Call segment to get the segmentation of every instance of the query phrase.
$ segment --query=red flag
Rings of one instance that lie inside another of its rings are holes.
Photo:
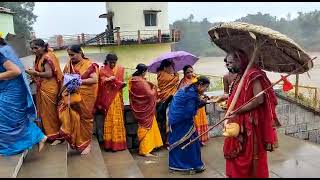
[[[292,89],[293,89],[293,85],[289,82],[291,81],[288,81],[286,77],[281,75],[281,79],[282,79],[284,83],[283,84],[283,91],[286,92]]]

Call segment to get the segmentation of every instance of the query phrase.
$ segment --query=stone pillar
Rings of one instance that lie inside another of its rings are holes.
[[[141,44],[141,37],[140,30],[138,30],[138,44]]]
[[[97,44],[100,45],[101,45],[101,38],[99,37],[97,37]]]
[[[62,47],[64,42],[63,41],[63,36],[61,35],[57,35],[56,40],[58,49],[59,48],[61,48]]]
[[[172,37],[172,41],[175,42],[175,29],[172,29],[172,33],[171,31]]]
[[[161,37],[162,39],[161,34],[161,30],[159,28],[158,33],[158,41],[160,44],[162,40]]]
[[[81,44],[80,34],[79,36],[78,34],[77,39],[77,43],[80,44]]]
[[[85,36],[83,32],[81,35],[81,42],[84,43],[85,43]]]
[[[115,32],[117,33],[117,44],[119,47],[121,43],[120,36],[120,32],[119,31]]]

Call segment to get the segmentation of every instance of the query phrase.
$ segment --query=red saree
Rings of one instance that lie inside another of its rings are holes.
[[[153,119],[156,112],[156,90],[151,88],[151,86],[146,80],[139,76],[136,76],[131,78],[130,83],[129,94],[130,104],[133,114],[139,125],[145,128],[150,129],[152,125]]]
[[[118,93],[122,90],[124,83],[123,84],[124,79],[124,75],[125,69],[121,66],[117,65],[115,66],[113,71],[107,64],[106,66],[104,66],[100,69],[99,78],[99,82],[98,95],[95,107],[95,111],[99,110],[100,111],[104,112],[106,115],[110,106],[117,94]],[[112,77],[110,76],[114,76],[116,77],[114,80],[106,82],[103,80],[107,77]]]
[[[223,149],[226,160],[226,175],[231,178],[249,178],[254,177],[265,178],[269,177],[267,159],[267,151],[272,151],[277,142],[275,127],[276,126],[280,125],[276,116],[275,109],[277,102],[274,91],[271,89],[264,94],[264,103],[253,110],[239,115],[234,119],[228,121],[233,122],[237,122],[240,126],[240,133],[238,137],[226,137],[224,143]],[[259,80],[263,89],[265,89],[272,84],[271,83],[264,72],[260,69],[256,68],[250,68],[244,80],[244,85],[234,109],[236,109],[253,97],[254,97],[253,90],[253,83],[255,80]],[[234,96],[237,85],[236,85],[228,100],[228,108],[231,103]]]

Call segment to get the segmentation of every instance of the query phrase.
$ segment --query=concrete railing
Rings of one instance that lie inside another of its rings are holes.
[[[180,31],[174,29],[168,30],[162,30],[149,30],[127,31],[113,31],[115,32],[108,31],[98,34],[85,34],[85,33],[70,35],[57,35],[53,37],[44,40],[48,42],[50,46],[54,49],[60,49],[74,44],[89,45],[111,45],[132,44],[144,44],[157,43],[176,42],[180,41]]]

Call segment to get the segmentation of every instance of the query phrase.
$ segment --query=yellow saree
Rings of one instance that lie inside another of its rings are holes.
[[[113,151],[118,151],[127,149],[126,138],[126,130],[124,124],[124,117],[123,113],[124,107],[123,103],[122,88],[113,88],[109,93],[109,98],[115,98],[107,100],[112,103],[106,107],[106,115],[104,123],[104,148],[107,150],[111,149]],[[118,65],[116,65],[113,69],[107,68],[101,68],[99,76],[100,76],[100,80],[110,76],[115,76],[118,83],[123,82],[124,76],[124,68]],[[104,85],[108,87],[115,85],[115,81],[110,81]],[[107,91],[103,92],[99,92],[107,95]]]
[[[154,149],[163,146],[163,144],[161,136],[156,119],[155,115],[156,111],[156,103],[157,93],[154,87],[154,85],[148,82],[143,78],[139,76],[135,76],[130,79],[129,84],[129,92],[130,104],[133,115],[138,123],[138,132],[137,132],[139,143],[139,155],[146,155],[150,153]]]

